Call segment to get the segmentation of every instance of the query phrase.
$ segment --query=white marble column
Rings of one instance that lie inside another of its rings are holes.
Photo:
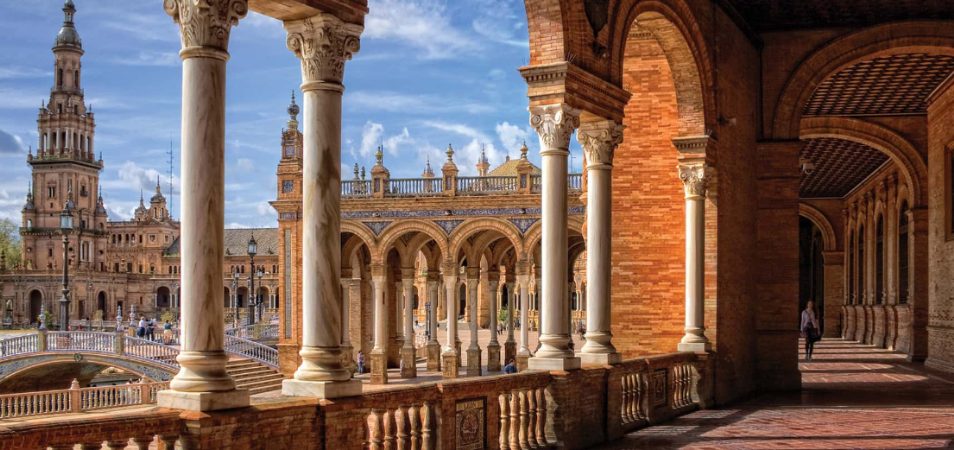
[[[542,209],[542,234],[541,238],[543,291],[541,348],[529,361],[530,369],[553,370],[567,370],[580,368],[580,361],[569,347],[568,313],[566,285],[568,266],[567,158],[570,138],[579,124],[579,112],[565,104],[530,107],[531,118],[530,122],[539,135],[542,161],[541,201]]]
[[[710,351],[710,344],[704,333],[704,280],[705,248],[704,242],[705,232],[705,212],[707,169],[703,162],[679,164],[679,175],[684,183],[685,199],[686,254],[685,293],[686,304],[685,315],[685,334],[678,346],[679,351],[701,352]]]
[[[438,332],[438,319],[439,281],[429,273],[427,284],[427,299],[430,305],[428,313],[428,319],[430,326],[430,333],[429,340],[427,344],[427,371],[439,371],[441,366],[440,363],[440,345],[437,338]]]
[[[622,140],[623,126],[613,121],[601,121],[582,124],[577,136],[586,156],[587,183],[586,272],[586,341],[580,352],[581,362],[589,364],[614,364],[620,362],[621,358],[611,341],[611,255],[612,163],[615,149]],[[583,311],[582,289],[578,289],[578,310]]]
[[[404,378],[412,378],[417,376],[415,352],[415,339],[413,325],[413,300],[414,278],[415,273],[413,268],[402,269],[402,275],[404,324],[403,328],[404,342],[401,352],[402,367],[400,375]]]
[[[182,196],[180,245],[183,270],[181,280],[185,300],[182,306],[179,363],[180,369],[170,384],[170,390],[159,392],[158,406],[203,411],[241,407],[249,405],[248,390],[237,390],[234,381],[225,370],[228,357],[224,350],[224,301],[221,283],[224,257],[224,220],[225,92],[227,52],[230,30],[247,12],[247,0],[210,0],[201,5],[185,0],[166,0],[163,6],[180,28],[182,69],[181,180],[190,189]]]
[[[500,371],[501,367],[500,356],[500,345],[498,339],[498,320],[499,284],[499,273],[495,271],[489,273],[488,277],[489,293],[491,297],[488,301],[490,322],[489,320],[490,341],[487,346],[487,366],[488,372],[495,372]]]
[[[505,361],[508,362],[516,357],[516,342],[514,336],[514,331],[515,325],[514,314],[515,310],[514,306],[514,302],[517,296],[515,283],[511,281],[511,282],[506,283],[507,291],[507,312],[508,310],[506,326],[507,337],[504,346]],[[507,278],[513,280],[514,278],[513,274],[508,274]]]
[[[529,317],[529,275],[523,274],[518,274],[517,278],[520,291],[520,329],[519,346],[517,352],[517,358],[528,357],[531,357],[528,345],[529,339],[529,326],[527,318]]]
[[[371,364],[371,384],[386,384],[388,380],[387,366],[388,328],[388,308],[385,293],[386,277],[383,265],[375,263],[372,267],[372,277],[374,310],[373,323],[373,346],[370,354]]]
[[[470,312],[470,342],[467,352],[467,376],[477,376],[481,375],[481,351],[478,340],[479,324],[478,299],[479,267],[468,267],[466,270],[466,277],[467,305]]]
[[[457,307],[458,303],[456,299],[457,283],[458,274],[456,265],[452,264],[446,264],[443,271],[445,292],[445,305],[447,333],[446,340],[446,344],[442,352],[443,376],[446,378],[457,378],[459,373],[459,368],[458,364],[460,356],[458,353],[456,344],[458,339],[457,324]]]
[[[350,304],[352,296],[352,287],[354,280],[349,276],[341,279],[342,302],[341,317],[341,336],[342,358],[343,365],[350,371],[355,363],[353,357],[353,348],[350,337]]]
[[[331,14],[321,13],[308,18],[285,22],[288,48],[301,60],[303,117],[302,208],[302,346],[300,353],[302,362],[292,379],[283,381],[283,394],[329,398],[357,395],[361,390],[360,383],[351,379],[352,373],[342,365],[341,346],[340,233],[340,191],[341,117],[344,65],[359,48],[359,37],[363,29],[362,25],[348,24]]]

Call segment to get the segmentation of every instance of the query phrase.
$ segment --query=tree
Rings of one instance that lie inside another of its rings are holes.
[[[19,232],[19,228],[14,222],[9,219],[0,219],[0,251],[5,257],[7,267],[13,267],[18,266],[21,260],[21,249]]]

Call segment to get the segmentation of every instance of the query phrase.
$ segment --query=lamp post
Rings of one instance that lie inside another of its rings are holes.
[[[248,242],[247,252],[250,258],[250,289],[248,305],[248,311],[249,319],[248,324],[251,325],[255,323],[255,305],[257,296],[255,293],[255,280],[256,268],[254,262],[254,258],[257,253],[257,243],[252,235]]]
[[[64,209],[61,213],[60,218],[60,226],[63,237],[63,283],[62,296],[60,300],[60,331],[68,331],[69,325],[69,319],[70,301],[69,296],[70,292],[69,287],[69,275],[68,271],[69,261],[69,233],[71,232],[73,224],[72,209],[72,199],[66,202]]]

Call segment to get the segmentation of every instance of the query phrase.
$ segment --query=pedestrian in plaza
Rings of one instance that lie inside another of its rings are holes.
[[[172,344],[173,338],[172,325],[167,319],[163,326],[163,343],[167,345]]]
[[[359,351],[357,357],[357,372],[358,374],[362,374],[364,373],[365,363],[365,356],[362,351]]]
[[[813,300],[808,300],[806,306],[801,315],[801,326],[800,324],[801,337],[805,339],[805,345],[806,361],[812,360],[814,345],[820,338],[820,329],[818,323]]]
[[[517,372],[517,368],[516,368],[514,359],[512,359],[504,366],[503,371],[506,374],[513,374]]]
[[[144,317],[145,316],[141,316],[137,325],[136,333],[137,337],[142,338],[146,337],[145,336],[146,326],[146,321]]]
[[[155,322],[152,318],[147,321],[146,328],[146,338],[151,341],[155,341]]]

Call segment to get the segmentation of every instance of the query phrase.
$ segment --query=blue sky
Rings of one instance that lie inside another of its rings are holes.
[[[526,138],[534,162],[539,161],[537,140],[528,124],[526,86],[516,69],[528,61],[526,21],[523,0],[372,0],[360,51],[346,66],[342,156],[345,178],[351,177],[350,167],[355,161],[370,168],[377,145],[385,145],[385,162],[394,177],[419,177],[428,155],[436,170],[445,158],[443,152],[449,142],[454,144],[458,166],[465,175],[472,175],[480,147],[485,147],[492,165],[500,164],[508,153],[517,157],[520,144]],[[105,167],[100,180],[111,220],[127,219],[138,204],[141,188],[149,194],[158,175],[167,191],[169,166],[167,154],[172,141],[175,155],[173,213],[178,218],[178,151],[180,120],[181,76],[178,30],[158,0],[77,0],[76,24],[84,45],[83,78],[86,100],[96,114],[95,148],[103,153]],[[275,226],[276,215],[267,202],[275,197],[275,170],[279,155],[280,131],[286,123],[290,92],[300,84],[299,62],[285,46],[285,35],[280,22],[251,12],[232,32],[227,92],[226,167],[226,222],[230,227]],[[52,42],[62,22],[62,0],[0,1],[0,29],[4,30],[0,49],[0,167],[0,216],[18,222],[30,174],[25,159],[28,145],[36,146],[36,111],[52,84]],[[579,172],[579,147],[574,141],[572,166]]]

